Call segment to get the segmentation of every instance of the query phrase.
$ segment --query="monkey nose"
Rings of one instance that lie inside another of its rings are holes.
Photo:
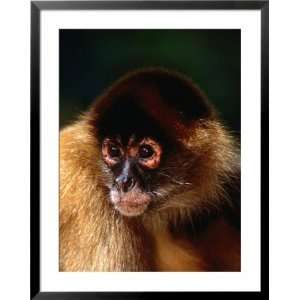
[[[124,176],[126,177],[121,177],[116,179],[116,183],[119,190],[125,193],[131,190],[135,185],[135,180],[130,176]]]

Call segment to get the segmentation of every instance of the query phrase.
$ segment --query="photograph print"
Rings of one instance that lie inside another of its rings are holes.
[[[241,272],[241,236],[240,232],[241,214],[240,178],[241,78],[241,33],[240,29],[149,30],[59,29],[59,113],[60,123],[59,152],[59,272],[178,272]]]

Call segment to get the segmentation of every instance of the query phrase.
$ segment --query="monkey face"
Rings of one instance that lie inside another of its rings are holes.
[[[151,186],[150,182],[151,172],[158,168],[160,164],[162,155],[162,147],[159,142],[150,137],[144,137],[136,138],[133,134],[129,139],[127,143],[122,142],[121,137],[106,137],[102,144],[102,156],[104,161],[111,171],[113,175],[113,181],[110,190],[110,195],[111,201],[117,210],[122,214],[128,216],[134,216],[142,214],[148,206],[151,200]]]
[[[103,139],[101,148],[102,158],[106,172],[110,174],[107,186],[109,189],[109,198],[115,209],[125,216],[131,217],[141,215],[147,212],[153,212],[178,206],[175,195],[179,196],[184,193],[195,188],[191,174],[195,174],[199,173],[199,156],[193,153],[176,143],[162,138],[150,136],[132,134],[127,139],[120,135],[107,137]]]

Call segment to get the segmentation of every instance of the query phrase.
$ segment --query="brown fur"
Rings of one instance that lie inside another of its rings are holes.
[[[160,109],[156,115],[157,121],[170,131],[175,131],[183,149],[179,156],[173,158],[178,171],[182,170],[182,182],[175,187],[162,188],[160,197],[168,199],[140,217],[128,218],[122,216],[114,209],[109,201],[108,190],[105,185],[108,175],[101,159],[101,146],[98,139],[98,122],[106,108],[111,105],[108,99],[132,86],[142,86],[130,78],[139,77],[139,72],[129,75],[115,85],[118,89],[112,88],[78,121],[61,131],[60,140],[60,271],[236,271],[240,269],[240,234],[238,229],[230,223],[225,215],[225,209],[234,205],[225,186],[239,178],[239,151],[233,139],[216,118],[212,110],[207,118],[201,118],[196,121],[183,121],[174,109],[169,110],[167,105],[163,104],[157,88],[144,85],[143,93],[148,95],[143,105],[150,110],[150,114],[156,114],[149,108],[158,105]],[[146,72],[166,72],[162,70],[151,69]],[[206,215],[206,221],[204,225],[199,222]],[[190,162],[191,156],[198,157]],[[188,81],[192,88],[197,89]],[[142,94],[139,88],[137,93]],[[182,77],[183,81],[188,80]]]

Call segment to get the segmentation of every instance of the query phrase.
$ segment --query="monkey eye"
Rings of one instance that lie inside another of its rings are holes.
[[[109,145],[108,148],[108,153],[111,158],[119,158],[121,156],[121,152],[119,148],[117,146],[113,145]]]
[[[141,145],[139,149],[139,157],[143,159],[146,159],[152,157],[154,153],[154,151],[152,147],[148,145]]]

